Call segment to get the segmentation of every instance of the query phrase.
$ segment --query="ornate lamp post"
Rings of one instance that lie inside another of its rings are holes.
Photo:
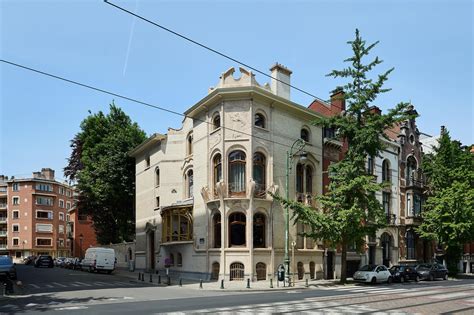
[[[286,200],[289,200],[289,175],[291,174],[292,166],[292,160],[295,156],[299,156],[301,161],[305,161],[307,157],[307,153],[303,150],[306,144],[306,142],[302,139],[297,139],[292,145],[289,151],[287,151],[286,172]],[[286,270],[285,269],[287,281],[289,280],[290,263],[289,252],[289,208],[287,205],[285,208],[285,253],[284,262]]]

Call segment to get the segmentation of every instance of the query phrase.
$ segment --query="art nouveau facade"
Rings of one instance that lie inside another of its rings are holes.
[[[285,235],[285,211],[266,191],[285,193],[286,153],[298,138],[304,139],[307,158],[303,164],[297,155],[292,158],[289,185],[290,197],[308,203],[314,203],[312,196],[322,193],[322,129],[309,124],[319,114],[290,101],[289,87],[275,80],[271,84],[259,85],[250,71],[240,68],[240,78],[235,80],[233,67],[222,74],[217,87],[209,89],[209,94],[185,112],[186,117],[180,129],[169,129],[166,135],[155,134],[130,153],[136,160],[136,268],[154,270],[169,267],[171,272],[196,278],[240,280],[249,278],[253,280],[268,279],[284,261]],[[304,230],[303,226],[290,223],[289,244],[295,243],[294,265],[299,277],[323,278],[323,249],[315,242],[296,235]],[[270,69],[273,77],[289,84],[291,71],[277,64]]]

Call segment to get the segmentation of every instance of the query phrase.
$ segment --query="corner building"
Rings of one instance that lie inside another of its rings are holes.
[[[180,129],[168,129],[167,135],[155,134],[129,153],[136,159],[136,243],[135,264],[138,269],[155,270],[169,268],[171,274],[189,278],[240,280],[249,278],[254,281],[268,279],[274,275],[279,264],[283,264],[285,251],[285,211],[266,191],[273,191],[285,196],[286,154],[297,139],[304,138],[307,158],[303,163],[297,153],[290,161],[289,194],[290,198],[314,205],[313,196],[322,193],[322,129],[309,123],[320,114],[290,101],[290,88],[276,80],[264,85],[257,84],[253,72],[240,68],[240,78],[234,78],[234,67],[222,74],[217,86],[210,89],[208,95],[185,112],[186,117]],[[297,235],[306,228],[290,220],[289,236],[291,268],[297,278],[323,278],[323,250],[321,245]],[[276,63],[270,70],[273,78],[290,83],[291,71]]]

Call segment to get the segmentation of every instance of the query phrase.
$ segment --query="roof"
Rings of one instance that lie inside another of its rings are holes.
[[[151,146],[165,139],[166,139],[166,135],[161,134],[157,133],[155,133],[139,145],[133,149],[128,152],[128,156],[135,157]]]

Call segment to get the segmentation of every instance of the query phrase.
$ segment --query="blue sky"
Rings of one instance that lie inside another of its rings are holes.
[[[387,84],[392,90],[374,102],[384,111],[401,101],[411,101],[419,111],[418,125],[421,131],[430,134],[437,134],[441,125],[446,125],[452,136],[466,144],[473,144],[473,4],[470,0],[420,1],[198,1],[115,1],[118,4],[264,71],[277,61],[293,70],[292,84],[324,99],[329,98],[329,92],[342,82],[324,76],[333,69],[342,69],[344,59],[350,56],[350,49],[346,42],[354,37],[356,27],[368,42],[381,41],[373,52],[384,60],[379,70],[396,67]],[[183,112],[207,94],[208,88],[217,84],[220,74],[236,64],[202,49],[107,5],[102,0],[66,1],[24,1],[0,0],[1,58],[52,73],[178,111]],[[70,151],[69,141],[79,130],[79,123],[89,112],[106,111],[113,97],[74,86],[0,63],[0,175],[28,176],[44,167],[55,168],[60,179]],[[183,118],[116,98],[115,102],[149,135],[155,132],[165,133],[168,127],[179,127]],[[292,101],[308,106],[313,98],[293,90]],[[268,82],[268,78],[257,74],[259,83]]]

